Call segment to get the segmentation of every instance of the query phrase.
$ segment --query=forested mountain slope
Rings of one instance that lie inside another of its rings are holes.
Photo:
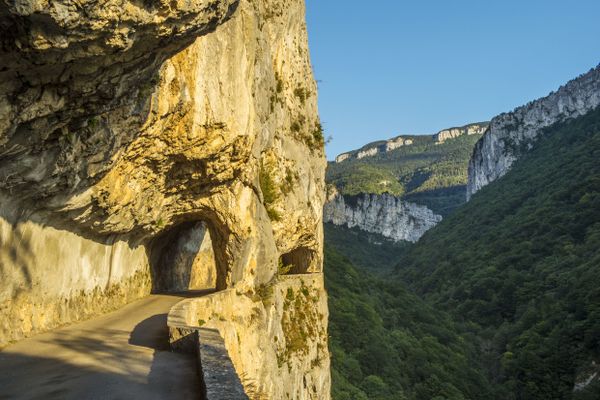
[[[355,259],[362,265],[359,269],[341,253],[327,236],[325,251],[325,270],[330,312],[330,347],[332,358],[332,396],[334,400],[439,400],[490,399],[491,387],[477,362],[473,343],[457,334],[458,330],[447,314],[437,311],[408,290],[403,285],[367,273],[364,268],[379,269],[374,265],[370,265],[367,259],[360,255]],[[372,244],[378,253],[373,259],[375,264],[386,256],[377,246]],[[346,237],[346,246],[364,238]],[[332,234],[330,229],[325,235]]]
[[[372,193],[376,194],[389,193],[401,197],[407,201],[425,205],[438,214],[445,216],[459,205],[465,202],[466,196],[467,170],[468,162],[475,144],[482,135],[476,134],[464,135],[452,138],[448,138],[441,142],[433,135],[415,136],[405,136],[413,144],[403,146],[390,151],[359,159],[353,158],[337,163],[329,162],[325,181],[335,186],[342,195],[356,195],[362,193]]]
[[[582,117],[548,128],[533,150],[517,161],[506,175],[478,192],[471,201],[452,214],[400,257],[397,269],[401,278],[435,307],[448,312],[476,337],[490,377],[503,385],[495,399],[600,399],[600,349],[600,108]]]

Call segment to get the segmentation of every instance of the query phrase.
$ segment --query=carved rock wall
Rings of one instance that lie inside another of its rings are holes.
[[[202,0],[195,2],[159,2],[111,1],[100,6],[94,1],[64,0],[50,3],[35,1],[0,6],[0,194],[3,199],[0,222],[2,264],[0,270],[0,344],[110,310],[144,295],[157,286],[157,272],[166,247],[177,246],[183,226],[203,222],[210,232],[216,270],[215,287],[241,293],[221,306],[235,308],[238,301],[252,302],[264,318],[264,323],[243,328],[238,347],[260,353],[289,346],[273,342],[271,332],[287,324],[282,313],[274,313],[256,296],[279,275],[279,259],[283,254],[308,253],[302,272],[319,274],[322,270],[322,207],[324,200],[324,167],[323,138],[317,110],[317,94],[309,58],[303,0]],[[308,332],[311,341],[322,343],[320,352],[292,353],[293,376],[285,365],[268,366],[255,375],[255,365],[237,361],[235,365],[248,382],[274,398],[329,399],[329,375],[325,328]],[[306,303],[324,322],[328,316],[322,282],[308,279],[305,285],[315,299]],[[274,292],[275,301],[283,304],[286,293]]]

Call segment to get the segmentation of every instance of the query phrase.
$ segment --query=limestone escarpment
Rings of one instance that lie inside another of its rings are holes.
[[[316,107],[316,89],[308,54],[303,0],[266,0],[139,3],[123,1],[100,5],[95,2],[32,3],[15,8],[0,5],[0,24],[3,53],[0,58],[0,189],[3,199],[1,230],[0,344],[111,309],[150,292],[160,280],[156,270],[164,267],[164,239],[175,247],[188,224],[205,223],[209,231],[214,254],[216,288],[232,291],[220,308],[250,303],[264,322],[245,327],[234,319],[222,321],[227,349],[252,349],[259,337],[264,350],[294,348],[294,336],[273,342],[267,329],[282,329],[287,323],[283,313],[272,311],[282,293],[275,292],[275,303],[262,302],[260,293],[284,279],[283,272],[307,276],[305,283],[317,301],[306,303],[322,322],[327,320],[327,310],[322,280],[322,207],[324,199],[324,169],[323,138]],[[326,344],[326,322],[319,323],[322,328],[308,331],[307,351],[292,352],[290,364],[267,364],[260,368],[232,357],[244,384],[273,399],[284,398],[280,386],[293,399],[329,399],[329,358]],[[280,260],[291,260],[291,269],[279,270]],[[303,286],[298,278],[291,290]]]
[[[398,136],[398,137],[393,138],[386,141],[382,141],[371,143],[357,150],[340,154],[335,158],[335,162],[338,163],[351,159],[361,159],[374,156],[381,153],[386,153],[404,146],[409,146],[413,144],[413,140],[409,137]]]
[[[425,206],[404,201],[399,198],[389,194],[365,194],[346,198],[335,191],[328,196],[328,201],[324,208],[324,222],[329,222],[335,225],[351,228],[356,227],[367,232],[376,233],[396,241],[403,241],[416,242],[428,230],[440,222],[442,217],[435,214]]]
[[[442,143],[447,140],[452,139],[464,135],[481,135],[485,132],[489,125],[486,121],[482,123],[477,123],[466,125],[461,127],[451,128],[445,129],[437,133],[434,137],[437,143]]]
[[[573,80],[547,96],[517,108],[509,113],[504,113],[492,119],[488,130],[476,145],[469,163],[467,194],[468,199],[477,191],[491,182],[505,174],[522,152],[530,150],[533,146],[535,141],[545,128],[557,123],[586,114],[600,105],[600,66]]]
[[[395,240],[417,241],[425,231],[440,221],[439,215],[446,216],[465,201],[466,171],[473,146],[487,126],[487,121],[443,130],[434,135],[401,136],[382,142],[376,142],[363,146],[360,150],[342,154],[335,161],[328,164],[327,181],[346,197],[332,195],[325,207],[325,220],[339,225],[353,226],[372,232],[378,232]],[[358,202],[362,202],[361,207],[357,208]],[[383,193],[391,194],[378,196]]]
[[[403,135],[384,141],[374,142],[366,145],[359,149],[340,154],[334,159],[337,164],[350,159],[361,159],[387,153],[402,147],[413,145],[415,141],[413,135]],[[447,140],[456,138],[465,135],[480,135],[484,133],[489,125],[486,121],[479,123],[474,123],[459,127],[450,128],[442,130],[432,136],[435,143],[439,144],[443,143]]]

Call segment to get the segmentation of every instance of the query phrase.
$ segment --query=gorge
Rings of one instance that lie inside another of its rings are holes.
[[[599,5],[502,3],[484,4],[401,2],[371,4],[294,0],[20,0],[0,2],[0,400],[58,399],[217,400],[600,400],[600,64],[584,73],[600,27],[593,18]],[[554,89],[552,93],[490,118]],[[407,132],[430,132],[398,135],[399,125]]]

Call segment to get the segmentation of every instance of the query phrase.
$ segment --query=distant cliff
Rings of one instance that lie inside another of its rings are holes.
[[[366,145],[357,150],[352,151],[340,154],[336,157],[335,162],[338,163],[351,159],[361,159],[392,151],[404,146],[410,146],[414,144],[415,140],[414,136],[428,136],[432,138],[435,143],[442,143],[446,140],[456,138],[463,135],[480,135],[484,133],[488,126],[487,122],[469,124],[461,127],[456,127],[444,129],[433,135],[401,135],[388,140],[373,142]]]
[[[470,124],[465,126],[445,129],[437,133],[434,137],[437,143],[442,143],[447,140],[452,139],[464,135],[481,135],[485,132],[489,125],[489,122],[478,123]]]
[[[476,145],[469,163],[468,173],[467,198],[489,183],[504,175],[522,152],[530,150],[543,129],[559,122],[586,114],[600,105],[600,65],[586,73],[573,80],[547,96],[517,108],[511,112],[502,114],[492,119],[488,130]]]
[[[435,214],[425,206],[403,201],[399,198],[389,194],[378,195],[374,194],[366,194],[345,197],[334,191],[328,197],[328,201],[324,208],[324,222],[329,222],[335,225],[351,228],[356,227],[367,232],[376,233],[396,241],[405,241],[416,242],[424,233],[442,220],[441,216]]]

